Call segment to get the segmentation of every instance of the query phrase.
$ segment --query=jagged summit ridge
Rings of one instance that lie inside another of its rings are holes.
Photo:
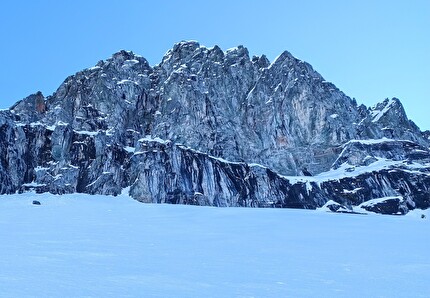
[[[426,154],[414,154],[415,150],[428,152],[429,138],[406,115],[399,99],[388,99],[372,108],[359,105],[313,69],[311,65],[285,51],[271,63],[264,55],[251,57],[243,45],[224,51],[217,46],[207,48],[194,41],[176,43],[164,56],[158,65],[150,66],[146,59],[129,51],[120,51],[91,67],[68,77],[52,95],[45,98],[41,93],[31,95],[11,107],[10,111],[1,112],[3,149],[1,174],[4,184],[2,193],[32,188],[56,193],[79,192],[116,194],[129,185],[133,194],[138,200],[221,205],[243,205],[264,206],[272,204],[285,207],[299,206],[313,208],[339,196],[337,202],[350,206],[375,198],[401,195],[394,181],[393,168],[401,169],[403,180],[421,181],[416,190],[427,192],[426,176],[428,158]],[[365,193],[354,193],[354,201],[340,189],[327,193],[332,180],[305,180],[292,177],[306,173],[324,177],[333,171],[353,171],[353,167],[361,167],[358,175],[345,175],[358,181],[367,175],[365,167],[373,165],[378,172],[388,170],[384,181],[372,174],[365,179],[376,179],[372,185],[362,187]],[[358,141],[374,140],[367,146],[354,144]],[[412,159],[413,167],[398,162]],[[390,146],[379,140],[394,139]],[[392,168],[380,167],[381,160]],[[413,192],[412,182],[408,182],[409,193]],[[409,209],[402,200],[402,210]],[[374,186],[380,190],[368,193]],[[154,194],[162,188],[165,194]],[[406,141],[416,145],[406,147]],[[416,163],[423,166],[417,171]]]

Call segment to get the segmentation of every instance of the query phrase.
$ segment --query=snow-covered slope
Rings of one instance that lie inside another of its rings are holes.
[[[430,262],[428,255],[430,244],[429,211],[414,211],[403,217],[372,214],[364,215],[348,215],[306,210],[284,209],[222,208],[158,204],[142,204],[125,196],[112,197],[77,194],[59,196],[28,194],[0,196],[0,297],[263,297],[427,297],[430,292]],[[32,200],[40,200],[41,206],[32,205]],[[428,217],[422,220],[422,213]]]

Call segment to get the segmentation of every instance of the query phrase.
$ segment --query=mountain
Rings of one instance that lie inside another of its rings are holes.
[[[243,45],[223,52],[219,47],[207,48],[194,41],[177,43],[165,55],[160,63],[152,68],[144,57],[122,50],[111,57],[66,79],[53,95],[46,97],[39,92],[20,101],[8,110],[0,112],[0,194],[21,192],[33,189],[37,192],[106,194],[118,195],[127,187],[133,198],[143,202],[228,206],[316,208],[325,205],[334,211],[350,212],[356,209],[392,214],[403,214],[415,208],[428,208],[430,204],[430,144],[428,132],[423,132],[407,117],[400,101],[396,98],[387,99],[371,108],[358,104],[321,76],[308,64],[283,51],[271,64],[265,56],[251,57]]]

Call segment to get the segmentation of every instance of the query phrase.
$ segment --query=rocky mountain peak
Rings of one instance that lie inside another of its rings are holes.
[[[423,136],[425,139],[430,141],[430,131],[429,130],[425,130],[427,131],[422,132]]]
[[[171,63],[186,62],[190,60],[194,52],[199,48],[200,48],[200,44],[198,42],[194,41],[181,41],[181,42],[174,44],[173,48],[167,51],[167,52],[162,59],[162,64],[166,64],[167,62]]]
[[[272,64],[272,66],[281,65],[288,65],[295,64],[301,61],[292,55],[289,51],[285,50],[280,55],[275,58]]]
[[[257,65],[259,69],[261,69],[269,67],[270,63],[270,62],[267,57],[264,54],[260,56],[253,56],[251,61]]]
[[[277,57],[269,67],[271,68],[273,73],[280,74],[285,74],[287,70],[288,72],[293,74],[294,78],[299,80],[310,79],[312,84],[324,82],[326,84],[330,84],[332,88],[336,88],[332,83],[326,82],[322,76],[317,72],[313,68],[310,64],[295,57],[288,51],[284,51],[282,54]]]
[[[407,117],[399,99],[388,99],[372,108],[359,105],[314,70],[311,65],[298,59],[286,51],[271,63],[264,55],[250,58],[248,50],[242,46],[223,51],[217,46],[208,49],[194,40],[176,43],[166,54],[159,65],[151,67],[146,59],[129,51],[120,51],[91,67],[68,77],[52,95],[45,98],[41,93],[33,94],[14,105],[10,111],[0,112],[0,153],[1,193],[31,190],[59,193],[79,192],[117,194],[129,186],[133,197],[142,201],[224,206],[244,206],[317,208],[332,200],[350,210],[370,199],[378,199],[394,195],[403,197],[394,208],[383,209],[404,213],[411,208],[428,205],[429,161],[429,133],[423,133]]]
[[[393,138],[411,140],[423,145],[426,143],[422,136],[418,127],[410,120],[408,118],[402,104],[398,98],[387,99],[382,102],[377,104],[369,109],[370,112],[369,117],[372,123],[376,123],[383,128],[382,129],[384,136],[388,138]]]
[[[43,116],[47,110],[45,98],[40,90],[34,94],[32,94],[20,101],[13,105],[10,109],[14,114],[19,115],[22,121],[31,122],[35,122],[40,120]]]
[[[239,46],[232,48],[226,50],[226,60],[228,64],[241,63],[246,63],[244,62],[250,60],[249,53],[248,49],[243,46],[244,45],[239,45]]]
[[[149,64],[147,60],[141,56],[136,54],[131,51],[119,50],[121,51],[114,53],[109,59],[99,61],[95,66],[86,70],[93,71],[101,71],[99,70],[109,71],[109,68],[113,68],[119,71],[126,71],[131,68],[138,70],[143,69],[152,69]]]
[[[381,102],[370,108],[373,123],[381,120],[385,116],[389,116],[393,114],[396,114],[403,118],[406,118],[405,113],[403,106],[398,98],[392,98],[390,99],[386,98],[385,100]]]
[[[118,60],[122,61],[135,59],[142,56],[135,55],[132,51],[121,50],[113,54],[111,59],[114,60]]]

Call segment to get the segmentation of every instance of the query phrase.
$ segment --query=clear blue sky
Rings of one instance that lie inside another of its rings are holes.
[[[67,76],[91,66],[121,49],[131,50],[145,57],[153,65],[159,63],[163,55],[177,41],[193,39],[207,46],[219,45],[223,50],[241,44],[248,48],[251,54],[266,54],[271,61],[284,50],[289,50],[295,56],[312,64],[314,68],[348,95],[369,106],[389,97],[401,98],[409,117],[423,129],[430,129],[429,101],[430,87],[430,0],[387,1],[383,0],[339,1],[281,1],[270,0],[260,1],[186,1],[108,1],[91,0],[57,1],[15,1],[3,2],[0,13],[0,35],[1,39],[0,56],[0,108],[7,108],[18,100],[40,90],[46,95],[51,95]]]

